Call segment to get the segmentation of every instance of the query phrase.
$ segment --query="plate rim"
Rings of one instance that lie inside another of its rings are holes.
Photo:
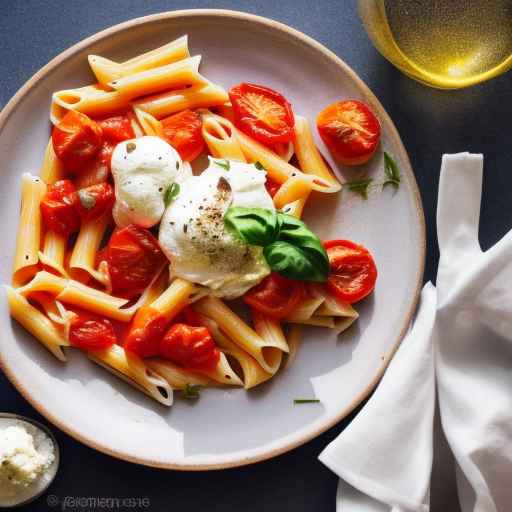
[[[397,129],[381,103],[365,83],[348,64],[325,46],[306,34],[281,22],[265,17],[240,11],[224,9],[185,9],[158,13],[136,18],[111,26],[81,40],[60,53],[43,66],[24,83],[7,103],[0,113],[0,133],[25,96],[36,86],[39,80],[52,72],[60,64],[94,43],[112,36],[127,29],[161,20],[210,16],[218,18],[228,18],[265,26],[292,37],[319,52],[327,59],[351,78],[360,92],[376,111],[380,120],[389,129],[390,137],[398,150],[400,160],[406,165],[404,171],[408,176],[420,231],[419,261],[413,299],[406,313],[404,321],[388,354],[384,357],[376,374],[361,393],[345,408],[311,432],[307,432],[283,445],[256,455],[242,456],[238,459],[219,463],[168,463],[130,455],[113,449],[75,431],[49,412],[44,405],[36,400],[11,371],[0,353],[0,368],[18,391],[34,408],[52,424],[76,440],[102,453],[128,462],[151,467],[184,471],[198,471],[223,469],[248,465],[270,459],[296,448],[315,438],[334,426],[347,416],[370,395],[378,383],[405,336],[417,306],[422,288],[426,254],[426,226],[421,197],[415,176],[406,150]]]

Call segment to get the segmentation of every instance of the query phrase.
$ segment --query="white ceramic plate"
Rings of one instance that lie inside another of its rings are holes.
[[[322,238],[348,238],[366,245],[374,255],[380,272],[374,295],[357,306],[361,316],[358,322],[337,340],[326,329],[307,328],[296,362],[269,382],[250,392],[238,389],[203,391],[199,401],[192,403],[178,398],[171,409],[163,408],[70,349],[66,366],[57,361],[10,318],[3,292],[0,307],[2,334],[0,358],[4,371],[21,393],[50,421],[80,441],[119,458],[153,466],[182,469],[211,469],[241,465],[272,457],[312,439],[342,419],[373,390],[404,334],[416,305],[422,279],[425,249],[424,219],[417,186],[405,151],[393,124],[378,101],[350,68],[324,47],[303,34],[281,24],[255,16],[230,11],[196,10],[161,14],[135,20],[107,29],[65,51],[36,74],[15,96],[0,115],[0,178],[1,282],[9,282],[18,219],[20,174],[27,171],[38,172],[50,131],[48,116],[51,92],[92,82],[86,56],[91,53],[123,60],[188,32],[192,53],[203,55],[202,73],[227,88],[243,80],[263,84],[283,92],[297,111],[313,121],[321,108],[340,98],[359,98],[369,103],[380,119],[383,131],[382,146],[395,155],[404,177],[398,192],[374,190],[367,202],[352,193],[314,198],[304,217]],[[377,177],[383,174],[383,159],[380,151],[368,167],[371,174]],[[293,405],[293,398],[317,396],[322,405]],[[329,154],[316,138],[325,156]]]

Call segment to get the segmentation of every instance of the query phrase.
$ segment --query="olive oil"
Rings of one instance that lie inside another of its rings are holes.
[[[512,66],[512,0],[358,0],[359,14],[370,37],[379,51],[396,66],[409,76],[434,87],[449,89],[466,87],[491,78],[504,72]]]

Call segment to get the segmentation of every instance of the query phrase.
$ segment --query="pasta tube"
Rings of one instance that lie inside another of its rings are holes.
[[[246,162],[246,160],[239,143],[231,128],[232,124],[227,120],[218,116],[212,115],[207,109],[201,112],[203,122],[202,129],[202,134],[210,152],[214,157],[238,160],[242,162]]]
[[[63,178],[64,174],[64,170],[63,165],[61,161],[56,155],[53,147],[53,143],[52,138],[50,138],[47,146],[45,152],[43,163],[41,167],[40,173],[40,177],[47,185],[52,184],[59,180]]]
[[[22,176],[21,193],[21,212],[16,242],[16,248],[13,267],[13,284],[17,287],[26,282],[34,276],[38,270],[37,265],[39,261],[39,252],[42,235],[42,219],[40,209],[40,204],[46,192],[46,184],[39,178],[24,172]]]

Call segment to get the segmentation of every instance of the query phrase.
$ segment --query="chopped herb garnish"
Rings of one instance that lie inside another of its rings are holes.
[[[255,165],[256,169],[261,170],[265,170],[265,167],[260,163],[262,162],[256,161],[254,164],[254,167]]]
[[[199,385],[195,385],[187,383],[182,391],[182,397],[186,399],[196,399],[200,397],[200,396],[199,392],[202,386]]]
[[[294,399],[294,404],[303,404],[316,403],[320,403],[320,400],[318,399]]]
[[[96,204],[96,200],[95,196],[86,190],[83,189],[78,191],[78,196],[81,204],[85,209],[89,210],[93,208]]]
[[[382,185],[384,189],[387,185],[391,185],[398,189],[401,181],[401,175],[397,164],[393,157],[386,151],[384,151],[384,156],[385,174],[386,178]]]
[[[215,164],[221,167],[227,171],[231,170],[230,169],[230,162],[227,160],[220,161],[214,160]]]
[[[164,194],[164,203],[166,207],[173,201],[173,199],[177,197],[180,191],[180,187],[178,183],[172,183],[166,190]]]
[[[368,197],[368,189],[373,180],[374,179],[370,178],[359,180],[347,182],[344,185],[347,189],[360,195],[365,201]]]

